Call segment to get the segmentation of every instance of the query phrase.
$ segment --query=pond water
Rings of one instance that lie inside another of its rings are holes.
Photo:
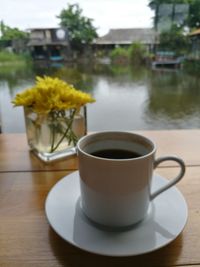
[[[82,90],[91,93],[97,101],[93,104],[89,104],[87,108],[88,127],[88,131],[113,130],[170,129],[178,129],[199,128],[200,124],[200,78],[189,75],[181,70],[152,70],[148,68],[119,67],[108,65],[92,65],[73,66],[56,65],[52,66],[40,65],[29,65],[25,67],[0,67],[0,116],[2,132],[12,133],[13,132],[25,132],[23,109],[20,107],[13,108],[11,101],[17,93],[33,85],[36,75],[50,75],[59,77],[71,83]]]

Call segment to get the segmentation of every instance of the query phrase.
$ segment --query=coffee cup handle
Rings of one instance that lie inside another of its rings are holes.
[[[179,174],[165,185],[154,192],[150,195],[150,200],[152,200],[160,194],[168,189],[174,185],[182,179],[185,173],[185,164],[183,160],[175,156],[164,156],[166,157],[161,157],[155,160],[154,165],[154,169],[161,163],[165,161],[173,161],[177,162],[180,166],[180,170]]]

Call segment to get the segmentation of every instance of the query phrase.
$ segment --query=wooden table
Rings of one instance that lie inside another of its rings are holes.
[[[52,164],[46,165],[29,152],[24,134],[1,134],[0,137],[0,266],[88,266],[190,266],[200,266],[200,148],[200,130],[173,130],[169,131],[148,131],[140,132],[153,140],[157,145],[157,156],[168,155],[176,155],[183,158],[187,166],[185,177],[177,186],[183,194],[188,204],[189,212],[189,217],[188,222],[183,232],[177,239],[167,246],[154,252],[140,256],[120,258],[99,256],[85,252],[69,244],[63,240],[52,230],[47,221],[44,210],[45,199],[52,186],[64,176],[77,169],[77,160],[75,156]],[[158,173],[168,178],[174,176],[178,171],[177,165],[169,162],[157,169]]]

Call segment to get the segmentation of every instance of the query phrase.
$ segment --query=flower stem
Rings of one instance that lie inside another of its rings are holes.
[[[51,143],[53,143],[51,147],[51,151],[50,151],[51,153],[55,151],[59,146],[67,135],[70,129],[71,129],[75,114],[76,114],[76,109],[74,109],[70,117],[70,120],[67,128],[63,135],[56,145],[54,147],[54,139],[53,137],[53,142]]]
[[[55,127],[53,127],[52,132],[53,130],[52,135],[51,149],[50,152],[53,152],[54,150],[55,137],[56,131],[55,132]]]

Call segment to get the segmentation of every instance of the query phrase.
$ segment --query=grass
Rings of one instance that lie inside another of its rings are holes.
[[[27,55],[23,54],[16,54],[12,52],[4,51],[0,51],[0,66],[10,65],[10,64],[14,65],[12,64],[19,65],[26,64],[27,60]]]

